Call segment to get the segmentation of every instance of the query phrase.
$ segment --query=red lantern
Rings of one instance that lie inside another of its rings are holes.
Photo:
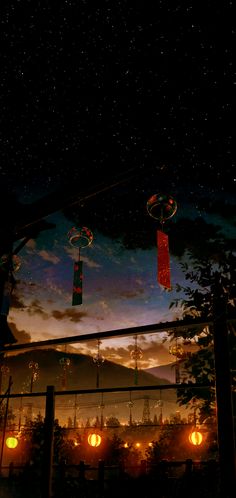
[[[88,438],[88,442],[90,446],[94,447],[98,447],[101,443],[102,439],[100,435],[96,433],[92,433],[90,434],[89,434]]]

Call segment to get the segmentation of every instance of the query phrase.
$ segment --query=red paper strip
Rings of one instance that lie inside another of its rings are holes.
[[[170,289],[171,288],[170,279],[170,263],[169,250],[168,235],[161,231],[157,231],[157,245],[158,253],[157,260],[158,274],[157,276],[158,282],[166,288]]]
[[[82,265],[83,261],[78,261],[74,263],[74,272],[73,287],[72,306],[82,304]]]

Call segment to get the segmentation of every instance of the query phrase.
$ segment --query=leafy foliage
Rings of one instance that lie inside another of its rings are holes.
[[[181,263],[185,278],[191,284],[184,286],[176,285],[176,291],[184,296],[176,299],[171,303],[170,307],[175,307],[182,312],[183,318],[199,318],[203,321],[214,320],[218,312],[215,305],[216,299],[221,299],[222,305],[225,303],[228,316],[235,314],[236,296],[236,256],[221,238],[206,240],[202,253],[198,254],[194,251],[186,253],[186,261]],[[193,382],[193,388],[177,390],[178,401],[180,405],[190,406],[193,401],[197,402],[200,420],[213,415],[215,411],[215,395],[214,388],[207,388],[203,386],[215,381],[214,364],[214,334],[213,325],[189,328],[188,327],[177,333],[180,340],[189,342],[197,346],[197,351],[187,355],[184,362],[184,367],[186,375],[185,381]],[[230,333],[229,338],[229,350],[232,369],[236,362],[235,333]],[[169,332],[169,338],[173,339],[177,337],[176,331]],[[202,388],[194,389],[194,383],[202,384]]]

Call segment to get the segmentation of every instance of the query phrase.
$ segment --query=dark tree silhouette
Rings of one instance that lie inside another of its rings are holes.
[[[183,318],[199,318],[203,320],[213,320],[216,312],[214,308],[214,300],[221,291],[226,303],[228,318],[235,317],[236,293],[236,256],[232,249],[232,240],[224,238],[218,230],[214,232],[211,225],[204,224],[204,236],[199,238],[196,244],[189,245],[185,253],[185,261],[180,262],[188,285],[183,286],[177,285],[175,290],[183,295],[172,301],[170,307],[175,307],[181,311]],[[184,368],[188,378],[193,384],[193,389],[177,389],[178,400],[181,405],[189,404],[197,400],[200,420],[213,415],[215,411],[215,394],[214,387],[206,389],[204,385],[215,380],[214,363],[214,345],[213,326],[201,326],[203,327],[186,328],[178,333],[178,337],[185,341],[195,343],[198,347],[197,351],[187,356],[184,363]],[[228,324],[229,332],[229,351],[231,371],[235,370],[236,356],[236,348],[235,333],[233,322]],[[177,331],[170,331],[169,340],[177,336]],[[195,382],[203,385],[201,389],[194,389]]]

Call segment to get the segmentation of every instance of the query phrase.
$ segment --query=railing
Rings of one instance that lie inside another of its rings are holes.
[[[96,467],[89,465],[82,461],[77,465],[68,465],[64,462],[53,466],[53,488],[52,496],[56,498],[64,496],[88,498],[94,496],[101,498],[105,496],[127,496],[128,492],[135,492],[135,498],[153,497],[160,498],[179,498],[183,496],[183,491],[192,497],[199,496],[209,498],[219,498],[218,463],[212,460],[200,462],[191,460],[173,461],[163,460],[157,463],[150,463],[144,460],[138,466],[125,466],[123,462],[118,465],[107,465],[101,460]],[[12,464],[8,467],[3,467],[5,477],[1,476],[0,483],[1,489],[11,491],[11,498],[17,498],[21,496],[28,497],[31,489],[32,497],[36,498],[41,497],[40,491],[37,486],[39,479],[35,470],[29,466],[16,466]],[[145,489],[149,491],[145,496]]]
[[[222,498],[227,498],[233,496],[231,490],[234,489],[235,481],[235,456],[232,405],[232,386],[229,366],[227,344],[228,333],[227,324],[227,320],[224,313],[220,313],[221,307],[219,302],[213,321],[215,352],[216,381],[215,385],[217,393],[216,399],[217,403],[219,447],[219,462],[221,477],[222,489],[227,491],[227,497],[222,495]],[[63,395],[90,392],[95,392],[95,390],[91,389],[89,390],[78,390],[63,392],[34,393],[33,396],[46,396],[46,409],[45,424],[47,431],[48,437],[46,442],[45,455],[47,461],[45,467],[48,473],[44,475],[48,484],[51,482],[50,472],[52,467],[50,463],[52,459],[52,438],[54,415],[54,395]],[[167,328],[176,327],[203,325],[193,320],[192,323],[179,323],[157,324],[141,328],[121,330],[112,333],[108,332],[99,334],[99,338],[104,337],[131,335],[141,333],[145,333],[163,330]],[[39,343],[33,343],[26,345],[18,345],[6,348],[1,352],[13,351],[19,349],[23,349],[52,344],[56,343],[76,342],[90,338],[86,336],[76,336],[72,338],[63,338],[59,341],[47,341]],[[136,386],[121,388],[125,391],[163,389],[180,388],[198,388],[198,385],[179,384],[165,386]],[[43,498],[51,498],[52,494],[49,488],[43,492]],[[12,395],[10,392],[8,398],[19,397],[25,396],[20,393]],[[96,389],[97,392],[107,392],[107,389]],[[114,391],[120,390],[120,388],[109,389]],[[92,339],[96,339],[96,334],[94,334]],[[0,399],[5,397],[0,394]],[[150,475],[150,471],[148,473],[142,475]],[[172,479],[168,475],[166,479]],[[36,498],[35,492],[32,497]],[[217,498],[213,494],[212,498]]]

